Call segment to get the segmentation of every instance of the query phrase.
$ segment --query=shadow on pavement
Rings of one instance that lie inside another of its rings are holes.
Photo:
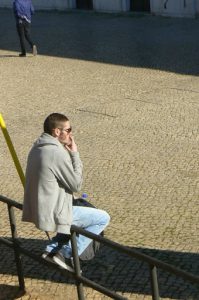
[[[13,57],[20,57],[17,55],[0,55],[0,58]]]
[[[141,68],[147,68],[191,75],[198,75],[199,55],[198,57],[199,39],[199,19],[171,18],[155,17],[150,15],[138,14],[128,14],[125,16],[121,14],[101,14],[85,12],[55,12],[37,12],[33,18],[32,31],[32,35],[38,47],[38,51],[40,55],[54,56],[66,58],[76,59]],[[6,9],[0,9],[0,37],[1,39],[0,50],[19,51],[19,43],[15,27],[15,23],[12,10]]]
[[[150,277],[148,265],[137,260],[131,259],[127,256],[103,245],[93,260],[81,263],[81,266],[84,276],[116,292],[147,295],[151,295]],[[169,273],[158,270],[158,280],[161,299],[166,298],[184,300],[199,300],[199,287],[181,279],[171,275]],[[132,248],[138,251],[156,258],[160,260],[171,264],[195,275],[198,275],[199,265],[199,255],[194,253],[187,253],[164,250],[160,250],[141,248]],[[24,275],[26,277],[64,283],[70,283],[74,284],[74,279],[63,276],[59,270],[52,269],[47,266],[40,264],[26,256],[23,257]],[[0,274],[6,274],[17,275],[14,259],[13,251],[0,243],[1,258],[0,263]],[[44,248],[45,248],[46,242],[42,240],[26,239],[20,239],[24,248],[30,250],[39,255],[41,255]]]
[[[16,286],[9,285],[5,284],[0,284],[0,300],[12,300],[20,298],[24,295],[25,295],[25,292],[20,291],[18,287]]]

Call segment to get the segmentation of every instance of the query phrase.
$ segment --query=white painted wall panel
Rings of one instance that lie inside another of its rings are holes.
[[[178,17],[194,17],[196,13],[199,14],[199,0],[168,0],[166,10],[164,7],[166,0],[150,0],[151,13],[158,15]],[[94,10],[98,11],[121,12],[129,11],[130,7],[130,0],[93,0],[93,6]],[[52,9],[63,10],[72,9],[76,8],[76,0],[32,0],[34,6],[36,10],[43,9]],[[0,7],[5,8],[11,8],[12,6],[13,0],[0,0]],[[184,7],[184,3],[186,4]]]
[[[4,8],[8,8],[12,7],[13,3],[13,0],[0,0],[0,7]]]
[[[59,9],[57,10],[71,9],[76,7],[76,1],[74,0],[32,0],[33,6],[34,4],[35,9]],[[0,7],[4,8],[8,8],[12,7],[13,1],[14,0],[0,0]]]
[[[197,0],[167,0],[169,1],[163,0],[151,0],[151,9],[152,13],[165,16],[180,17],[194,17],[196,12],[196,4],[195,6]],[[166,2],[166,6],[165,8],[165,4]]]
[[[128,11],[130,8],[130,0],[93,0],[93,6],[94,10],[99,11],[108,11],[117,12]]]
[[[196,0],[196,13],[199,14],[199,0]]]
[[[56,9],[60,10],[71,9],[76,7],[76,1],[74,0],[33,0],[32,2],[36,10],[37,9]]]

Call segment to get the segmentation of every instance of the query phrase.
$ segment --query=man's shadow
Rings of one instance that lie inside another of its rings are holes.
[[[15,57],[19,57],[19,55],[8,55],[4,54],[6,55],[0,55],[0,58],[8,58]]]
[[[0,59],[7,58],[18,58],[22,59],[23,58],[18,55],[12,55],[6,54],[4,55],[0,55]],[[31,54],[30,55],[26,55],[26,57],[22,57],[26,59],[29,58],[33,57]]]
[[[109,289],[116,292],[146,295],[151,295],[151,288],[149,267],[147,263],[142,262],[128,256],[106,246],[101,245],[101,247],[94,259],[86,262],[81,262],[81,266],[84,276]],[[162,299],[166,298],[184,300],[199,300],[199,287],[180,278],[158,269],[158,279],[160,296]],[[194,253],[178,252],[166,250],[162,250],[142,248],[131,248],[140,252],[175,266],[194,275],[198,275],[199,265],[199,254]],[[37,262],[26,256],[23,256],[23,261],[24,277],[49,280],[55,282],[75,284],[74,278],[70,276],[66,277],[57,267],[52,269],[45,265],[42,266]],[[17,275],[16,266],[15,264],[13,250],[1,244],[0,245],[1,256],[0,261],[0,274],[6,274]],[[20,239],[22,246],[40,257],[46,245],[46,241],[33,239]],[[4,259],[4,258],[6,258],[6,264]]]

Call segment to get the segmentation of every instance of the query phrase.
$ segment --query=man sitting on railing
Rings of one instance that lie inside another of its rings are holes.
[[[100,234],[106,227],[110,220],[109,214],[105,211],[89,207],[72,206],[73,193],[80,191],[82,183],[82,165],[76,143],[72,134],[72,129],[68,119],[65,115],[57,113],[53,113],[48,116],[44,122],[44,131],[34,144],[29,154],[27,162],[24,200],[22,221],[35,223],[36,227],[44,231],[58,232],[45,250],[42,257],[53,262],[70,271],[73,271],[72,256],[70,238],[70,228],[72,224],[83,228],[95,234]],[[84,236],[80,235],[77,239],[78,254],[80,256],[92,241],[92,240]]]

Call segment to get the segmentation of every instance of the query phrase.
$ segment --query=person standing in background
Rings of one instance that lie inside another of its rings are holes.
[[[37,48],[34,42],[32,41],[30,33],[31,25],[31,19],[32,15],[34,12],[34,8],[32,4],[31,0],[14,0],[13,5],[13,9],[16,20],[16,26],[19,37],[21,49],[21,53],[19,55],[20,57],[24,57],[26,56],[26,52],[25,39],[28,42],[32,50],[33,55],[36,56],[37,54]]]

